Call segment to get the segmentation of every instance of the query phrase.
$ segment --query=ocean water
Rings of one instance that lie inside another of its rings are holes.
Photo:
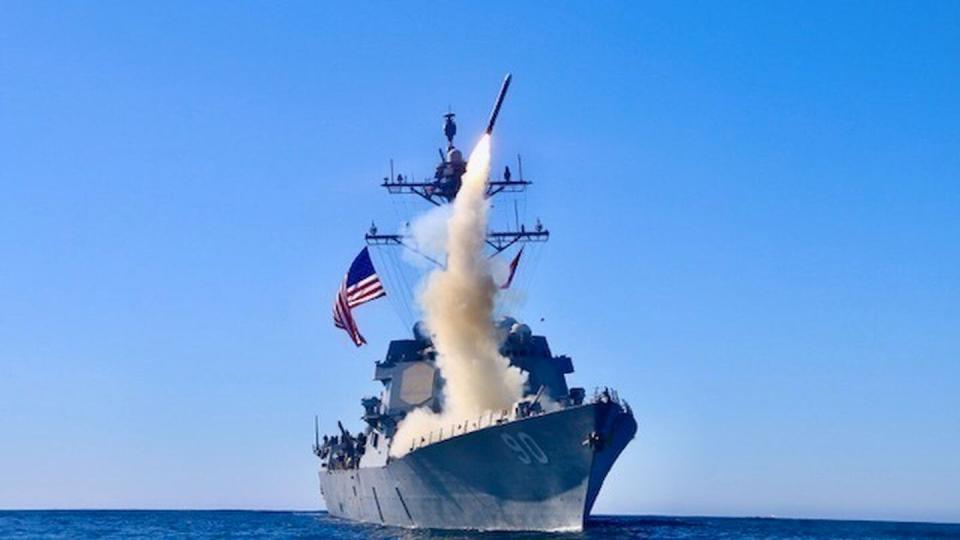
[[[635,539],[885,539],[960,538],[960,525],[886,522],[815,520],[677,517],[657,516],[600,516],[593,518],[582,533],[551,534],[481,533],[411,530],[350,523],[333,518],[322,512],[192,511],[0,511],[0,539],[60,538],[71,539],[136,538],[245,538],[268,539],[292,538],[329,539],[487,539],[554,539],[561,540],[630,538]]]

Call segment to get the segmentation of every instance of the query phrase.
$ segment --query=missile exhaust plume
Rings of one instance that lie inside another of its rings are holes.
[[[511,408],[522,396],[526,376],[499,353],[499,342],[493,319],[494,303],[498,288],[491,274],[490,264],[484,253],[489,205],[486,196],[490,162],[490,133],[484,134],[470,156],[459,193],[452,204],[453,211],[446,223],[447,233],[447,267],[431,273],[419,298],[437,355],[437,364],[445,381],[443,411],[438,415],[422,408],[413,411],[401,422],[391,448],[391,454],[397,456],[405,454],[414,442],[445,425],[459,423],[487,412]],[[498,107],[509,81],[509,75],[501,91]],[[490,128],[496,116],[495,108]]]

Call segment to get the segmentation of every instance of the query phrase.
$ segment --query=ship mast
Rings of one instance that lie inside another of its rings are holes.
[[[401,175],[393,176],[392,161],[390,176],[384,178],[381,184],[390,195],[415,195],[436,206],[452,203],[459,191],[467,164],[461,151],[455,147],[453,140],[457,130],[454,113],[448,112],[444,117],[443,131],[447,141],[447,150],[439,149],[441,161],[437,166],[433,178],[420,181],[412,180]],[[513,230],[488,230],[485,243],[492,248],[495,256],[517,243],[544,242],[549,239],[549,232],[537,218],[535,225],[528,228],[517,219]],[[520,193],[533,183],[523,177],[522,158],[517,155],[517,178],[513,177],[509,167],[505,167],[501,178],[488,180],[487,197],[491,198],[501,193]],[[374,223],[365,236],[367,245],[393,245],[416,250],[408,241],[409,236],[402,234],[381,234]],[[485,132],[490,135],[493,129],[512,77],[509,73],[504,80],[493,109]]]

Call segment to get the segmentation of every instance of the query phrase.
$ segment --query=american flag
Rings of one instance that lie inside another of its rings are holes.
[[[360,333],[351,312],[353,308],[386,295],[381,282],[374,269],[369,253],[368,248],[364,248],[354,260],[343,280],[334,303],[333,312],[333,318],[335,326],[345,330],[358,348],[367,342]]]

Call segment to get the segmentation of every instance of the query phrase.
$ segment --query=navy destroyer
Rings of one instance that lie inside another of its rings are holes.
[[[584,388],[568,386],[566,377],[574,371],[571,357],[553,354],[546,338],[510,316],[494,321],[501,355],[523,373],[523,395],[512,406],[461,418],[440,417],[445,422],[412,438],[397,439],[398,427],[417,408],[439,413],[444,411],[444,378],[433,339],[423,323],[415,324],[411,338],[390,341],[385,358],[375,364],[374,379],[384,386],[378,396],[362,398],[363,428],[352,433],[338,421],[339,432],[321,437],[315,423],[314,452],[319,459],[319,488],[330,515],[357,521],[412,528],[461,529],[516,531],[576,531],[583,528],[610,468],[635,434],[638,427],[628,403],[609,387],[587,393]],[[445,115],[444,132],[448,144],[433,178],[419,182],[391,175],[382,182],[390,193],[414,194],[436,205],[450,204],[457,196],[468,164],[452,142],[457,131],[453,112]],[[365,343],[349,313],[357,294],[365,301],[386,293],[372,278],[372,264],[364,249],[345,279],[335,312],[336,324],[349,332],[358,346]],[[517,244],[546,241],[550,234],[538,221],[536,226],[509,231],[487,231],[486,244],[497,254]],[[487,181],[486,196],[525,188],[531,183],[504,170],[503,178]],[[373,226],[365,238],[369,246],[407,245],[403,234],[382,234]],[[511,79],[507,75],[485,130],[491,133]]]

